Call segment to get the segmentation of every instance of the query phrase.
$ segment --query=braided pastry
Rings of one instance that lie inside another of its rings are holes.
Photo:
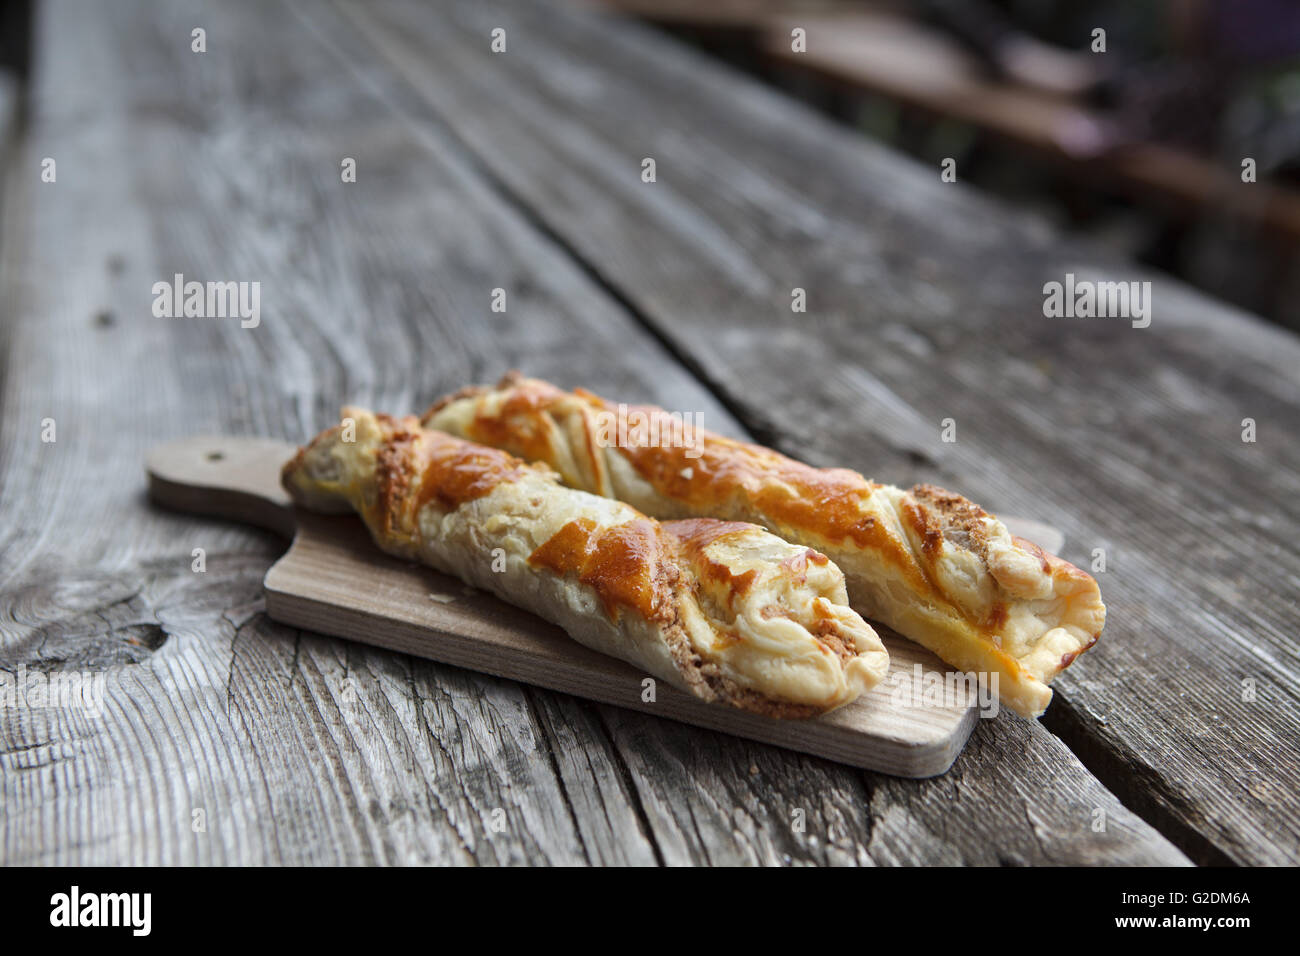
[[[584,645],[628,661],[701,698],[776,717],[808,717],[848,703],[878,682],[888,669],[888,654],[873,629],[848,607],[843,574],[822,554],[787,542],[752,524],[701,519],[658,523],[624,503],[564,487],[550,467],[525,463],[504,452],[423,428],[415,417],[398,419],[347,407],[343,423],[322,433],[284,466],[282,480],[296,503],[313,511],[358,511],[382,550],[429,564],[555,623]]]
[[[619,499],[658,519],[703,516],[758,523],[782,538],[825,552],[844,571],[853,607],[926,647],[960,670],[986,675],[1003,702],[1022,715],[1039,717],[1051,700],[1050,680],[1098,640],[1106,616],[1097,584],[1090,575],[1009,532],[1001,521],[961,496],[927,484],[907,490],[871,482],[849,469],[817,469],[756,445],[739,442],[684,425],[680,418],[653,406],[617,406],[581,389],[571,393],[512,372],[494,388],[469,388],[438,401],[422,418],[426,425],[552,466],[569,486]]]

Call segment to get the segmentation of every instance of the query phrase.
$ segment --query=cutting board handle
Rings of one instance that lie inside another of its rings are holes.
[[[292,503],[280,484],[280,468],[296,451],[295,446],[284,442],[259,438],[191,437],[155,447],[146,459],[150,498],[166,508],[189,513],[231,519],[269,529],[291,539],[297,529]]]

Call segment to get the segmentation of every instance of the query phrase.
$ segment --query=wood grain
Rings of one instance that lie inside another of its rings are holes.
[[[440,392],[520,366],[554,380],[700,412],[711,427],[745,436],[737,421],[672,351],[537,214],[497,181],[464,136],[482,137],[484,116],[452,133],[351,22],[323,5],[51,2],[40,7],[28,119],[6,174],[0,238],[0,362],[0,667],[81,668],[106,675],[106,708],[98,719],[47,709],[0,710],[0,860],[18,863],[1080,863],[1187,863],[1185,856],[1120,802],[1044,727],[1008,718],[981,722],[950,774],[936,781],[902,782],[637,714],[283,627],[264,615],[259,581],[282,547],[270,534],[147,507],[140,461],[154,444],[200,433],[300,440],[327,424],[345,400],[397,411],[415,409]],[[816,227],[839,200],[775,191],[741,207],[753,222],[706,254],[724,280],[683,263],[679,240],[635,208],[619,220],[646,263],[687,269],[699,299],[684,315],[716,307],[734,319],[729,276],[750,274],[741,250],[777,216],[788,230]],[[254,330],[221,320],[158,320],[150,314],[150,286],[175,274],[263,282],[263,322]],[[647,48],[677,71],[684,90],[718,111],[687,131],[712,156],[728,154],[730,113],[708,91],[719,72],[633,30],[630,61],[643,71]],[[724,396],[754,424],[748,432],[792,446],[808,430],[780,410],[785,437],[763,430],[763,382],[742,401],[733,385],[753,364],[741,348],[754,315],[710,338],[737,362]],[[533,68],[597,97],[606,76],[568,55]],[[747,112],[771,99],[721,73],[722,88]],[[911,179],[896,157],[872,152],[868,161],[886,181]],[[668,219],[688,227],[715,214],[709,205],[671,208]],[[830,176],[844,166],[842,134],[824,129]],[[562,176],[552,182],[599,213],[609,206]],[[42,156],[59,158],[57,185],[33,176]],[[339,182],[341,157],[358,159],[357,183]],[[190,52],[190,29],[208,29],[208,53]],[[611,148],[569,119],[598,158]],[[488,310],[495,287],[509,292],[507,313]],[[57,442],[39,441],[44,417],[58,421]],[[443,16],[480,17],[469,4],[447,4]],[[1088,525],[1065,510],[1077,548]],[[613,166],[596,181],[625,196]],[[858,407],[846,391],[835,406],[850,420]],[[206,572],[191,571],[193,548],[206,549]],[[836,445],[800,442],[824,461]],[[1057,517],[1030,498],[1020,513]],[[610,143],[628,135],[623,121],[610,122]],[[775,349],[799,341],[786,332],[769,339]],[[813,122],[789,105],[777,114]],[[552,148],[543,135],[525,153]]]
[[[1297,583],[1300,579],[1300,450],[1292,435],[1300,413],[1300,344],[1294,336],[1050,230],[867,142],[649,30],[552,7],[488,2],[451,9],[434,23],[406,1],[344,8],[505,191],[552,231],[766,442],[818,464],[847,465],[894,484],[930,480],[963,492],[991,509],[1050,516],[1067,534],[1066,558],[1089,568],[1100,548],[1108,561],[1100,582],[1111,614],[1101,646],[1063,677],[1048,721],[1103,780],[1201,862],[1294,863],[1300,859],[1300,766],[1280,757],[1300,732]],[[1046,319],[1042,285],[1069,272],[1097,279],[1152,281],[1155,314],[1151,328],[1135,329],[1126,321]],[[498,24],[514,38],[511,55],[493,57],[478,40]],[[793,288],[807,290],[808,313],[791,314]],[[657,159],[657,183],[640,181],[640,161]],[[1244,418],[1258,422],[1259,441],[1241,441]],[[951,417],[959,440],[941,441],[941,425]]]

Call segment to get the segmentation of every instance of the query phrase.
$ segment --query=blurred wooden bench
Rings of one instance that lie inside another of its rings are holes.
[[[1213,209],[1225,218],[1264,228],[1290,240],[1300,239],[1300,192],[1264,180],[1243,185],[1239,158],[1222,161],[1158,142],[1134,143],[1097,156],[1082,156],[1072,142],[1095,136],[1106,115],[1065,97],[989,77],[971,55],[938,31],[900,15],[884,5],[803,0],[768,3],[758,0],[725,0],[716,4],[687,3],[682,0],[599,0],[610,8],[658,22],[743,32],[763,55],[787,68],[803,70],[851,90],[878,95],[932,116],[968,123],[986,133],[1068,169],[1071,177],[1157,206],[1173,216],[1192,217]],[[806,51],[794,52],[790,33],[796,27],[806,30]]]

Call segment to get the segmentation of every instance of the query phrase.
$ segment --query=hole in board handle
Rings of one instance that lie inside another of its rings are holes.
[[[213,462],[224,460],[224,452],[220,451],[211,451],[206,455],[206,459]]]

